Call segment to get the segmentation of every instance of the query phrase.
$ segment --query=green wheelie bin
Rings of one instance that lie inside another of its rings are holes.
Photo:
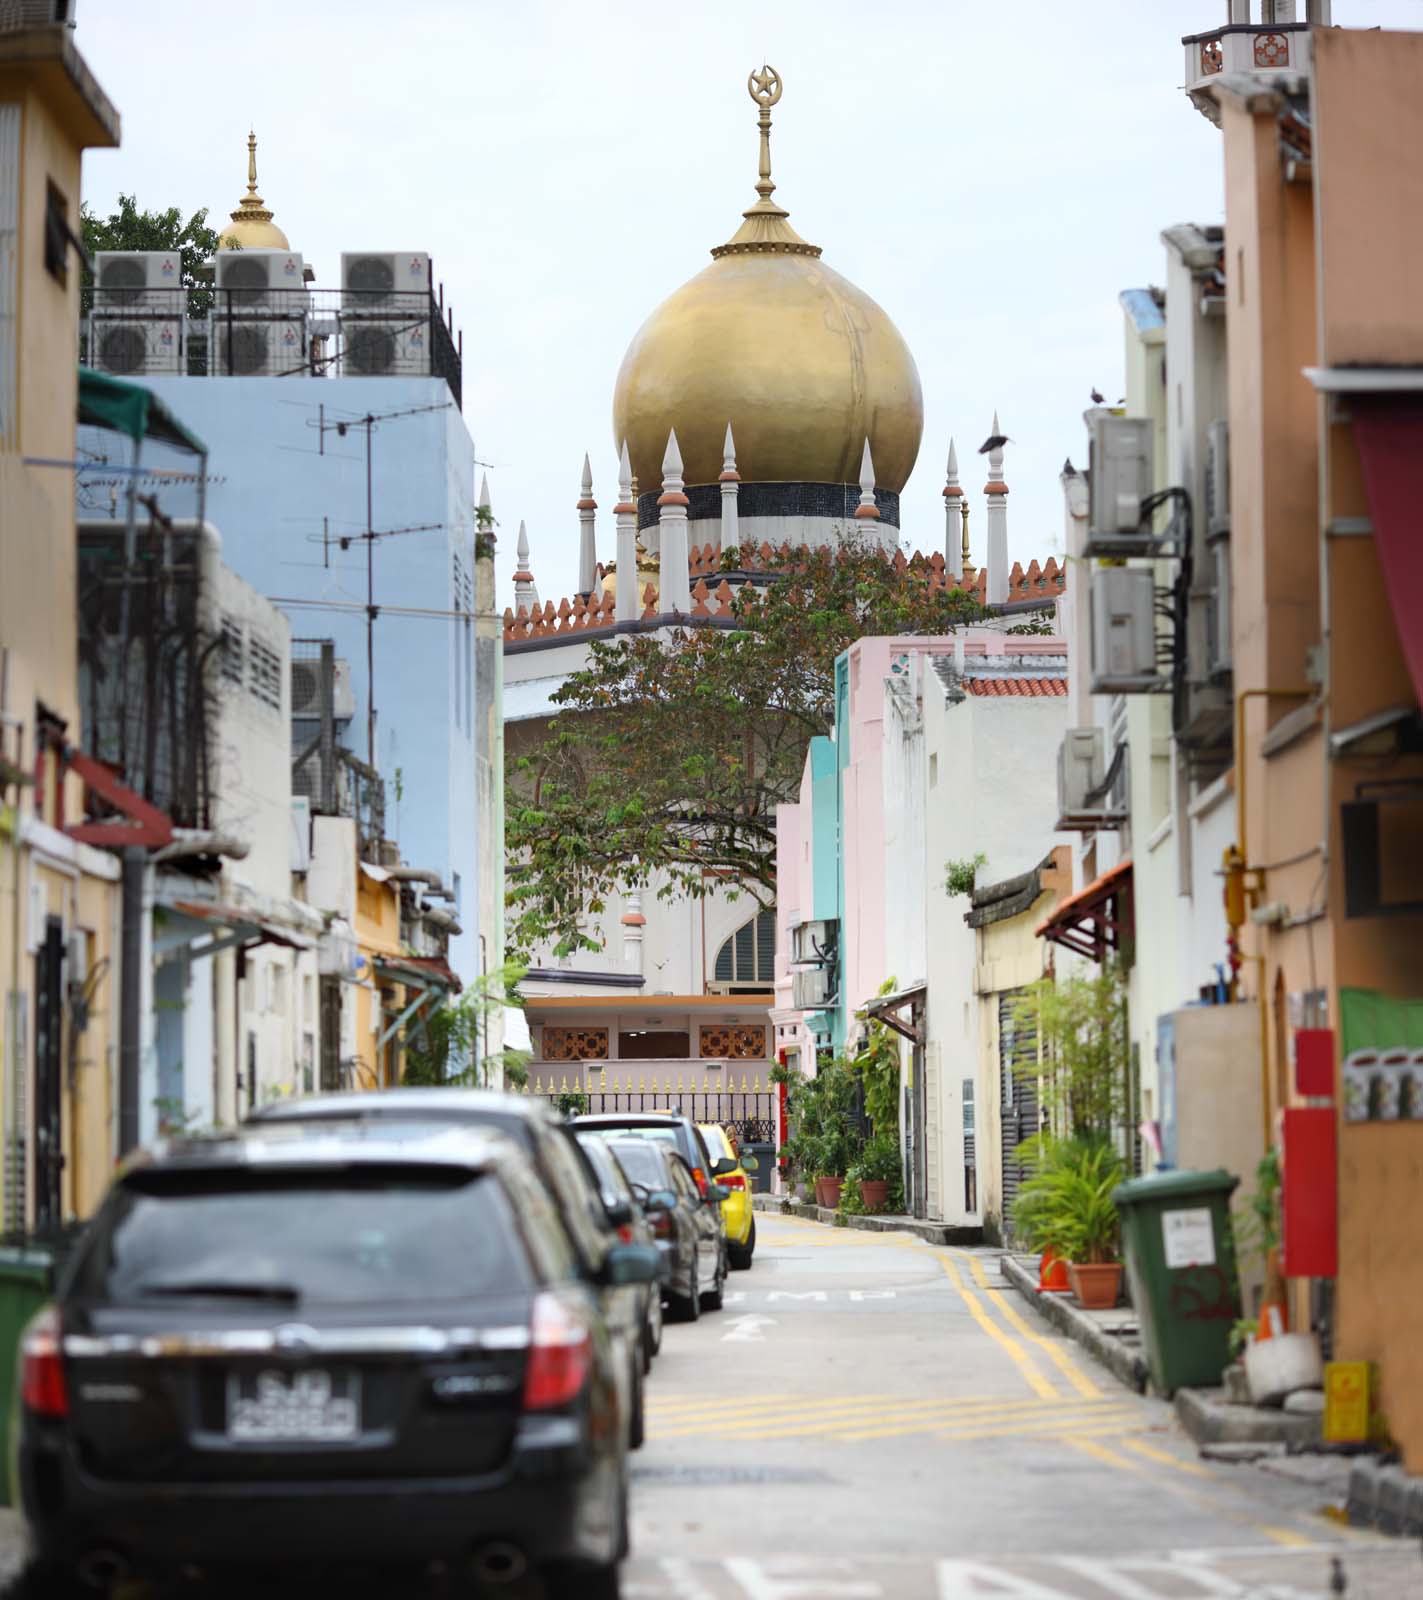
[[[1240,1180],[1223,1170],[1160,1172],[1121,1184],[1113,1195],[1120,1216],[1127,1276],[1153,1384],[1158,1393],[1169,1398],[1179,1387],[1216,1386],[1230,1360],[1229,1337],[1241,1310],[1229,1203]]]

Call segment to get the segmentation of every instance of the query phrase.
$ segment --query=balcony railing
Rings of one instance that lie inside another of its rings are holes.
[[[1212,31],[1189,36],[1182,39],[1185,61],[1185,89],[1192,102],[1213,122],[1219,123],[1219,110],[1210,91],[1210,84],[1222,75],[1246,73],[1263,75],[1284,72],[1308,73],[1312,54],[1311,24],[1299,23],[1232,23]]]
[[[80,343],[81,362],[116,376],[137,379],[160,376],[221,377],[436,377],[445,379],[457,404],[462,401],[462,353],[450,319],[433,293],[391,291],[375,302],[357,292],[308,288],[137,287],[105,288],[90,284],[83,290]]]

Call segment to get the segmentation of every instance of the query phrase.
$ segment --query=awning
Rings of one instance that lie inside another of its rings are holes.
[[[168,948],[158,953],[159,962],[170,959],[191,943],[191,938],[205,933],[211,936],[197,954],[204,958],[234,946],[250,946],[267,943],[299,951],[314,949],[317,941],[312,937],[241,907],[213,901],[167,900],[160,897],[155,903],[155,910],[189,923],[192,928],[192,937],[169,942]]]
[[[205,457],[208,453],[206,445],[186,428],[154,393],[140,385],[125,381],[80,365],[79,373],[78,421],[125,434],[136,442],[147,437]]]
[[[444,958],[383,955],[377,954],[371,959],[376,974],[398,982],[419,986],[444,988],[459,993],[463,984]]]
[[[913,1012],[916,1005],[922,1005],[926,990],[926,981],[920,980],[889,994],[880,996],[861,1009],[861,1015],[879,1020],[916,1046],[924,1043],[922,1026],[914,1020]],[[909,1017],[904,1016],[905,1007],[909,1007]]]
[[[1058,905],[1036,930],[1036,934],[1099,963],[1132,938],[1134,927],[1132,896],[1132,860],[1127,857]]]

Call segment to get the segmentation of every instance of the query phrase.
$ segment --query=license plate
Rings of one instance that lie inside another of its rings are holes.
[[[306,1369],[295,1372],[267,1370],[253,1374],[229,1375],[227,1386],[227,1438],[238,1443],[281,1442],[338,1442],[356,1439],[360,1427],[359,1384],[357,1374]]]

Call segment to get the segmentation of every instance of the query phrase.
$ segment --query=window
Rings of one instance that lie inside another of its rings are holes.
[[[722,944],[716,958],[713,976],[715,986],[723,988],[740,986],[758,989],[770,988],[774,982],[775,916],[771,910],[761,912],[744,924]]]
[[[280,711],[282,703],[282,684],[281,655],[258,638],[252,637],[249,641],[249,673],[248,688],[253,697],[276,710]]]
[[[67,215],[68,208],[66,196],[51,182],[47,182],[46,211],[44,238],[44,262],[47,273],[64,289],[68,283],[67,259],[70,237]]]
[[[240,686],[244,678],[244,637],[241,623],[229,614],[224,614],[221,626],[221,673],[223,678]]]

